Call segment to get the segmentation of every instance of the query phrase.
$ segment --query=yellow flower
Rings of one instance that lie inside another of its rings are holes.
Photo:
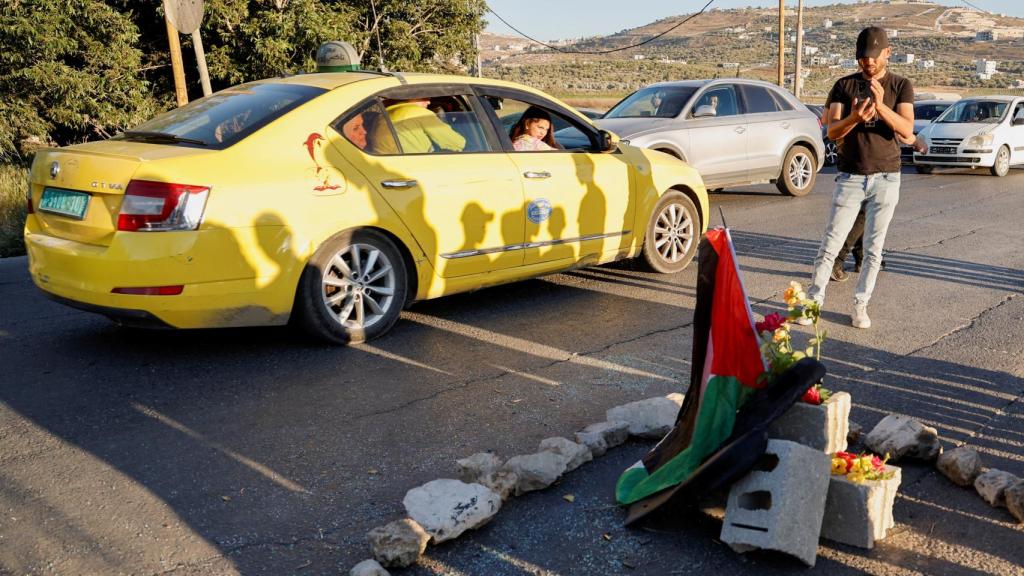
[[[851,472],[846,476],[849,481],[856,483],[860,483],[865,480],[865,476],[863,472]]]
[[[780,342],[786,340],[789,336],[787,329],[783,327],[779,327],[781,328],[776,329],[773,335],[773,342]]]
[[[792,280],[789,287],[784,292],[783,298],[787,305],[791,307],[798,305],[801,301],[806,299],[806,294],[803,289],[801,284]]]
[[[874,468],[871,456],[863,456],[859,458],[860,468],[863,472],[869,472],[874,471]]]
[[[833,458],[831,465],[832,467],[830,472],[834,475],[843,475],[847,473],[846,466],[846,462],[841,458]]]

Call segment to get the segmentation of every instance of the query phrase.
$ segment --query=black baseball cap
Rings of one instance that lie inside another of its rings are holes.
[[[856,59],[867,58],[877,58],[883,49],[889,47],[889,42],[885,30],[879,27],[872,26],[864,29],[859,33],[856,44]]]

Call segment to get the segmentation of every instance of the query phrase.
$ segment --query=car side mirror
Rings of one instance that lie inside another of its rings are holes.
[[[599,130],[599,147],[601,152],[613,152],[618,148],[618,144],[620,140],[618,136],[611,132],[606,130]]]
[[[700,105],[696,110],[693,115],[694,118],[711,117],[717,116],[717,112],[715,108],[710,105]]]
[[[1015,126],[1024,125],[1024,116],[1020,116],[1013,119],[1012,124],[1013,125]]]

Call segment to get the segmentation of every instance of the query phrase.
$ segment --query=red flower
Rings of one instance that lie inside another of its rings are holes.
[[[755,323],[755,327],[758,333],[767,332],[773,332],[784,325],[787,319],[777,312],[765,316],[764,321]]]
[[[815,405],[820,405],[822,401],[820,394],[816,385],[810,387],[805,393],[801,399],[803,402]]]

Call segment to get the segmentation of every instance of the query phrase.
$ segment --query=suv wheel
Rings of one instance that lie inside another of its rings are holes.
[[[990,169],[991,175],[998,177],[1003,177],[1008,174],[1010,166],[1010,149],[1004,144],[997,152],[994,164]]]
[[[642,253],[644,261],[651,270],[661,273],[672,273],[683,271],[692,260],[699,244],[700,220],[696,206],[685,194],[675,190],[670,190],[664,194],[655,206],[646,229]]]
[[[295,306],[299,325],[307,332],[316,337],[337,344],[358,343],[374,339],[389,331],[398,319],[406,300],[407,290],[406,268],[398,250],[386,236],[374,230],[356,230],[338,234],[321,245],[305,268],[298,287]]]
[[[810,150],[803,146],[798,145],[791,148],[786,155],[783,164],[782,172],[777,181],[776,186],[782,193],[791,196],[804,196],[812,190],[816,179],[816,169],[815,160]]]

